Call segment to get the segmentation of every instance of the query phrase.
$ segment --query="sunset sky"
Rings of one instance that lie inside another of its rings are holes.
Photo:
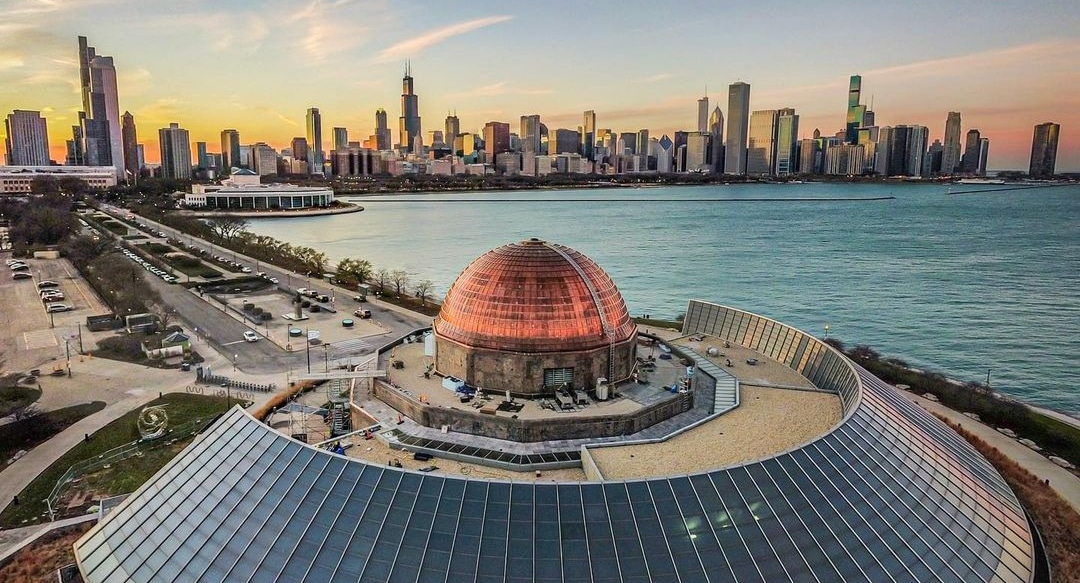
[[[739,79],[752,84],[751,110],[796,107],[803,138],[817,128],[830,135],[843,127],[848,75],[862,73],[865,102],[872,97],[878,125],[917,124],[929,126],[932,140],[942,138],[947,111],[961,111],[964,132],[975,127],[991,140],[989,169],[1027,169],[1033,125],[1047,120],[1062,124],[1057,171],[1080,171],[1080,3],[1075,0],[1021,2],[978,1],[838,2],[652,2],[624,0],[576,2],[424,2],[368,0],[186,0],[0,0],[0,115],[16,109],[40,110],[48,119],[52,156],[60,161],[79,107],[76,36],[85,35],[100,54],[114,56],[119,79],[120,109],[133,112],[149,163],[158,161],[157,129],[175,121],[217,152],[221,128],[238,128],[242,143],[264,141],[279,149],[304,132],[304,110],[317,105],[322,113],[327,150],[334,125],[347,127],[352,141],[372,134],[375,108],[385,107],[396,139],[404,59],[411,59],[424,131],[441,129],[448,110],[457,110],[463,131],[479,131],[487,120],[507,121],[516,132],[520,115],[538,113],[549,128],[580,126],[582,110],[595,109],[598,127],[630,132],[647,127],[654,136],[696,126],[696,100],[706,92],[727,116],[727,85]]]

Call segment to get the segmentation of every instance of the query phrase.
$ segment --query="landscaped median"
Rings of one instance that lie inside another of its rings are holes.
[[[140,441],[140,436],[136,423],[142,408],[130,412],[93,433],[89,440],[79,443],[38,475],[18,496],[20,505],[9,504],[0,517],[0,528],[12,528],[49,521],[49,509],[44,501],[50,496],[60,479],[76,464],[86,464],[113,449]],[[162,447],[144,448],[135,456],[118,461],[91,473],[81,476],[76,499],[70,496],[62,497],[62,503],[53,509],[57,517],[84,513],[93,500],[109,496],[131,492],[166,464],[192,440],[191,436],[173,441],[168,433],[159,439]],[[176,428],[198,421],[207,424],[227,409],[227,398],[177,393],[166,395],[145,405],[164,405],[169,427]]]

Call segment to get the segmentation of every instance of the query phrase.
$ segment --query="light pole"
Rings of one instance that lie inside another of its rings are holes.
[[[234,354],[233,357],[233,371],[235,372],[237,369],[237,364],[238,354]]]
[[[305,343],[306,351],[307,371],[310,375],[311,370],[310,355],[311,338],[309,334],[309,330],[305,329]]]
[[[831,328],[829,324],[825,324],[824,328],[825,334],[824,339],[827,340],[829,336],[829,333]]]
[[[72,375],[71,370],[70,345],[69,344],[70,338],[65,336],[65,347],[66,361],[67,375],[70,379]]]

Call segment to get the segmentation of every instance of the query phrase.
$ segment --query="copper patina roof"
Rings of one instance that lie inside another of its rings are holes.
[[[611,279],[594,261],[574,249],[535,238],[493,249],[472,262],[455,281],[448,292],[434,325],[437,335],[468,346],[516,352],[557,352],[593,349],[629,339],[637,330],[620,293]]]

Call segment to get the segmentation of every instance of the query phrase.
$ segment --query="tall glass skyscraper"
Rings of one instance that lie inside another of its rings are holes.
[[[940,173],[948,175],[957,171],[961,161],[961,146],[960,142],[961,126],[961,112],[949,112],[946,123]]]
[[[775,174],[779,176],[786,176],[797,173],[797,143],[799,131],[799,117],[795,112],[795,108],[785,108],[778,112],[775,167]]]
[[[453,149],[458,135],[460,135],[460,125],[458,117],[455,115],[448,113],[444,123],[444,139],[449,146]]]
[[[377,150],[388,150],[392,148],[391,139],[391,133],[388,124],[387,112],[382,108],[378,108],[375,115],[376,119],[375,127],[376,147]]]
[[[855,144],[857,141],[857,129],[863,126],[866,109],[866,105],[860,105],[861,93],[861,75],[851,75],[849,82],[848,105],[847,109],[846,122],[845,141],[850,144]]]
[[[221,152],[223,160],[222,163],[223,167],[227,172],[231,167],[241,167],[240,140],[238,131],[234,129],[226,129],[221,132]]]
[[[414,86],[410,63],[406,63],[405,73],[403,79],[403,92],[401,96],[401,116],[399,120],[399,147],[403,147],[409,152],[413,152],[417,139],[421,139],[421,119],[418,112],[418,97],[414,92]]]
[[[595,157],[594,151],[596,134],[596,113],[592,110],[584,111],[581,139],[581,152],[584,157],[590,161],[594,161]]]
[[[725,145],[725,155],[724,172],[728,174],[745,175],[747,170],[747,154],[750,96],[750,85],[743,82],[737,82],[729,85],[728,120],[727,138]]]
[[[749,175],[772,175],[776,149],[778,110],[760,110],[753,112],[750,118],[746,168],[745,173]]]
[[[310,149],[308,174],[322,174],[325,157],[323,148],[321,116],[319,109],[314,107],[308,109],[306,121],[307,123],[307,139]]]
[[[80,129],[76,147],[78,156],[88,166],[115,166],[118,179],[124,180],[125,166],[120,119],[116,73],[112,57],[97,55],[95,47],[89,46],[86,36],[79,36],[80,89],[82,94],[83,114],[80,118]]]
[[[701,133],[705,133],[709,131],[708,125],[709,115],[709,99],[707,95],[698,100],[697,125],[697,131]]]
[[[126,110],[122,117],[121,129],[124,161],[126,170],[133,178],[137,178],[141,170],[141,165],[139,160],[138,151],[137,131],[133,115]]]
[[[1054,177],[1060,125],[1052,122],[1046,122],[1035,126],[1029,168],[1029,176],[1036,178],[1049,178]]]

